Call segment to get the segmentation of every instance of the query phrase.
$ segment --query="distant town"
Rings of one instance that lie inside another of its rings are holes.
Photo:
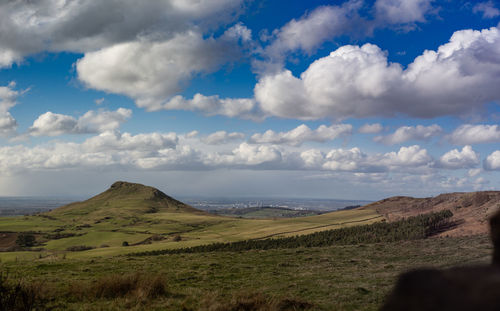
[[[332,211],[351,206],[365,205],[372,201],[360,200],[350,200],[328,199],[319,199],[295,198],[291,199],[287,198],[266,198],[262,199],[254,198],[197,198],[181,197],[180,200],[196,208],[204,210],[224,209],[235,208],[268,207],[273,207],[286,208],[296,210]]]

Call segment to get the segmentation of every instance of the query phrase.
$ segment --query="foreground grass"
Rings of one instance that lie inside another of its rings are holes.
[[[357,245],[233,252],[215,252],[199,254],[178,254],[157,256],[80,259],[64,259],[51,257],[26,261],[0,263],[2,273],[8,275],[10,279],[21,280],[26,284],[43,284],[41,295],[47,306],[57,310],[120,310],[124,309],[151,310],[229,310],[248,305],[265,310],[283,310],[310,306],[314,310],[377,310],[399,273],[417,267],[425,266],[442,267],[489,263],[492,247],[487,236],[475,236],[458,238],[434,238],[422,240]],[[138,294],[141,290],[135,289],[122,295],[84,295],[81,290],[95,288],[121,277],[128,280],[138,273],[144,279],[152,279],[161,276],[160,280],[165,286],[161,294],[154,297]]]

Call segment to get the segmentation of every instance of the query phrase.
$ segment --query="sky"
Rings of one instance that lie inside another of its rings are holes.
[[[156,0],[146,1],[124,0],[85,1],[73,0],[0,0],[0,196],[81,196],[97,194],[119,179],[154,186],[174,196],[326,198],[375,200],[396,195],[423,197],[458,191],[500,190],[500,1],[432,0],[355,0],[344,1],[302,0]]]

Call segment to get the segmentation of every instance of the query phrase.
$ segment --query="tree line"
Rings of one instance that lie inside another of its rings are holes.
[[[403,219],[395,222],[378,222],[371,224],[321,231],[309,234],[289,237],[262,239],[256,239],[225,243],[216,243],[185,248],[158,250],[135,253],[130,254],[130,256],[145,256],[171,254],[227,251],[264,250],[282,248],[315,247],[338,245],[366,244],[373,243],[392,242],[404,240],[410,240],[423,239],[450,228],[453,224],[450,218],[454,215],[449,209],[444,211],[428,213]]]

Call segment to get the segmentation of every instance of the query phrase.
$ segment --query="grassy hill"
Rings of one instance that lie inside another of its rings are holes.
[[[157,189],[139,184],[119,181],[111,185],[109,189],[104,192],[85,201],[72,203],[54,210],[46,214],[53,217],[64,218],[70,218],[82,221],[88,221],[97,220],[103,217],[115,217],[125,219],[150,213],[173,212],[183,212],[203,214],[204,213],[170,197]]]
[[[0,252],[0,260],[30,259],[41,256],[63,257],[72,258],[106,256],[161,249],[182,248],[218,242],[233,242],[243,240],[290,236],[380,221],[384,218],[374,210],[353,210],[333,212],[315,216],[283,219],[244,219],[212,215],[194,208],[172,198],[155,188],[127,182],[116,182],[106,191],[85,201],[73,203],[48,212],[31,216],[11,217],[0,218],[0,231],[5,237],[0,236],[0,250],[12,250],[12,241],[23,232],[35,235],[38,245],[33,248],[44,249],[40,252],[26,251]],[[130,246],[123,246],[124,242]]]

